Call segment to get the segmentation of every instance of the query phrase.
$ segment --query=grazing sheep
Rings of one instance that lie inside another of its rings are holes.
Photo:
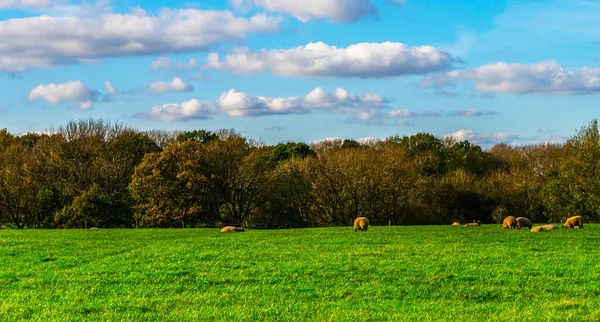
[[[517,222],[514,216],[509,216],[505,218],[501,227],[503,229],[512,229],[517,227]]]
[[[91,227],[88,229],[92,230],[96,230],[99,228],[95,227]]]
[[[530,232],[531,231],[532,232],[539,232],[544,231],[544,230],[543,226],[538,226],[531,228]]]
[[[480,221],[479,220],[477,221],[472,223],[468,223],[463,226],[467,227],[477,227],[481,225]]]
[[[366,231],[367,231],[369,224],[369,220],[365,217],[359,217],[355,219],[354,224],[354,231],[356,232],[357,230]]]
[[[544,225],[542,226],[537,226],[532,228],[531,231],[532,232],[536,232],[547,231],[554,230],[558,229],[558,227],[554,225]]]
[[[222,234],[223,233],[228,232],[245,232],[245,229],[242,227],[226,226],[221,229]]]
[[[456,221],[452,223],[452,226],[460,226],[461,225],[460,222]]]
[[[530,220],[528,218],[524,217],[518,217],[516,218],[517,224],[517,228],[521,229],[523,227],[527,227],[530,229],[532,228],[532,224]]]
[[[575,227],[584,228],[583,223],[583,218],[580,216],[574,216],[569,218],[568,218],[563,226],[563,229],[568,228],[573,228]]]

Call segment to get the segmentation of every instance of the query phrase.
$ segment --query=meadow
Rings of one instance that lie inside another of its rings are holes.
[[[600,225],[587,224],[585,229],[531,233],[527,230],[503,230],[497,225],[484,225],[480,227],[438,226],[371,227],[368,232],[354,232],[351,227],[286,230],[249,230],[244,233],[221,234],[218,229],[0,230],[0,320],[5,321],[142,321],[438,321],[535,321],[600,321],[600,262],[596,254],[600,246]]]

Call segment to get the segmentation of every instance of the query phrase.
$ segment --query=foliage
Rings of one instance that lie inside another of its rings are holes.
[[[528,217],[534,222],[560,222],[570,216],[582,215],[587,222],[600,222],[600,134],[596,120],[584,127],[565,143],[516,146],[498,144],[487,150],[469,142],[438,138],[428,133],[420,133],[410,136],[394,136],[382,141],[363,144],[353,139],[336,139],[310,145],[300,142],[288,142],[270,146],[255,142],[229,129],[213,131],[197,130],[187,132],[154,130],[142,132],[103,120],[84,119],[69,122],[50,134],[13,135],[5,129],[0,130],[0,225],[16,228],[145,227],[213,227],[225,223],[243,224],[266,223],[271,227],[302,227],[347,226],[358,216],[368,217],[373,225],[427,225],[478,220],[484,223],[499,223],[507,215]]]

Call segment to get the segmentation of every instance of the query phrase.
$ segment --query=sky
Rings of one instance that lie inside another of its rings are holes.
[[[312,143],[332,137],[360,140],[426,132],[442,138],[448,136],[488,147],[501,142],[515,145],[565,141],[600,114],[600,0],[504,0],[486,1],[452,0],[263,0],[143,1],[0,0],[0,126],[15,134],[48,131],[75,119],[100,118],[146,130],[234,129],[244,136],[269,144],[291,141]]]

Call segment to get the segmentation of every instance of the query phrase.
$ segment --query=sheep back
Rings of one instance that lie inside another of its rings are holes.
[[[221,229],[222,234],[223,233],[228,232],[245,232],[245,229],[242,227],[226,226]]]
[[[517,222],[514,216],[509,216],[505,218],[501,227],[503,228],[501,229],[512,229],[517,227]]]
[[[569,218],[568,218],[563,226],[563,229],[568,228],[573,228],[575,227],[584,228],[583,225],[583,218],[580,216],[574,216]]]
[[[517,228],[527,227],[531,229],[532,228],[532,224],[530,220],[528,218],[524,217],[517,217],[516,220],[517,224]]]
[[[357,230],[366,231],[368,231],[367,230],[369,226],[369,220],[365,217],[359,217],[355,219],[354,224],[354,231],[356,232]]]
[[[554,225],[545,225],[541,227],[544,227],[544,230],[554,230],[558,229],[558,227]]]

